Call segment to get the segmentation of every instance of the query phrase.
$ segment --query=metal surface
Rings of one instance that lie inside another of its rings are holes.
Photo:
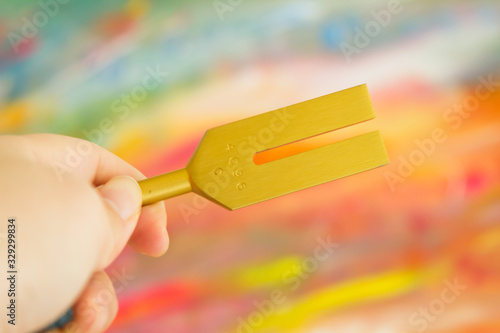
[[[144,180],[139,182],[143,196],[143,205],[148,205],[163,200],[188,193],[192,191],[192,187],[188,173],[185,169],[175,171],[165,174]]]
[[[208,130],[202,140],[188,165],[185,169],[139,182],[143,191],[143,201],[144,205],[192,191],[220,205],[232,210],[270,199],[384,165],[389,162],[381,136],[378,131],[365,134],[285,158],[260,165],[254,164],[254,157],[256,153],[369,120],[375,117],[366,84],[301,103]]]

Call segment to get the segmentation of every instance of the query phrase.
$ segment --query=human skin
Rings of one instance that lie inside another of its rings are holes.
[[[166,252],[169,241],[166,229],[166,214],[163,202],[141,208],[141,192],[136,180],[145,178],[138,170],[108,151],[94,144],[74,138],[49,134],[33,134],[21,136],[0,135],[0,236],[0,271],[3,277],[7,271],[7,246],[6,241],[8,218],[16,218],[16,268],[18,272],[16,292],[17,313],[15,326],[7,324],[6,310],[1,312],[0,330],[7,333],[32,332],[42,329],[55,321],[71,307],[75,310],[74,320],[62,331],[69,332],[104,332],[116,315],[118,305],[111,281],[103,270],[122,252],[127,243],[138,252],[152,256],[160,256]],[[62,170],[55,166],[67,163],[68,151],[83,147],[88,148],[77,164]],[[1,309],[8,303],[6,278],[0,279],[0,293]]]

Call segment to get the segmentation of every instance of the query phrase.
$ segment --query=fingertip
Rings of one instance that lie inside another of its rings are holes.
[[[75,317],[72,322],[65,326],[65,332],[86,332],[91,333],[96,332],[103,332],[111,325],[118,311],[118,303],[114,289],[111,281],[105,272],[101,271],[94,274],[83,293],[80,297],[75,306]]]
[[[155,258],[163,256],[168,250],[169,246],[169,237],[168,233],[166,229],[163,229],[162,232],[163,235],[157,240],[156,244],[152,245],[150,250],[149,253],[144,253],[150,256]]]
[[[158,257],[162,255],[167,251],[169,244],[169,238],[167,228],[167,216],[164,202],[158,202],[158,203],[144,207],[143,208],[136,228],[129,241],[129,245],[137,251],[141,253],[154,257]]]
[[[131,239],[128,244],[136,251],[140,253],[148,256],[157,258],[162,256],[168,251],[169,245],[169,236],[166,230],[160,231],[161,235],[137,237]]]

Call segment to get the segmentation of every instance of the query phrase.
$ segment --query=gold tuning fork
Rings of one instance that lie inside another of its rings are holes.
[[[143,195],[143,206],[190,192],[194,192],[229,210],[233,210],[327,182],[372,169],[390,163],[379,131],[374,131],[281,159],[259,165],[254,162],[255,154],[372,119],[375,117],[372,105],[366,85],[356,87],[276,110],[208,130],[204,136],[186,168],[148,179],[139,182]]]

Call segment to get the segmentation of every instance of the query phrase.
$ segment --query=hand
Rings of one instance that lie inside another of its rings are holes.
[[[139,252],[153,256],[160,256],[166,252],[169,242],[166,227],[166,214],[163,202],[141,208],[141,191],[136,181],[145,178],[138,170],[103,148],[83,140],[63,136],[46,134],[35,134],[22,136],[0,136],[0,234],[7,232],[8,218],[13,217],[17,220],[16,241],[16,264],[18,269],[16,300],[17,313],[16,326],[7,325],[4,313],[1,326],[3,332],[30,332],[42,329],[56,320],[74,305],[75,318],[67,332],[102,332],[110,325],[117,312],[117,301],[111,281],[103,270],[121,253],[127,243]],[[7,257],[2,255],[0,260],[1,274],[6,274]],[[4,253],[7,246],[4,241],[0,241],[0,253]],[[0,301],[7,297],[6,288],[1,288]],[[96,299],[105,290],[108,297]],[[2,279],[0,286],[8,287],[6,280]]]

